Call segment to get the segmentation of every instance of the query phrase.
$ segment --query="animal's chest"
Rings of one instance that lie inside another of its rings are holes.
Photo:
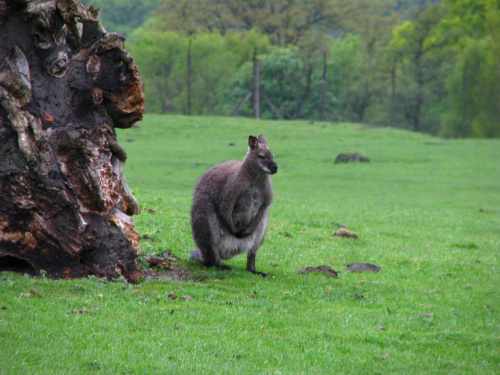
[[[238,231],[248,228],[258,213],[260,208],[264,203],[265,198],[262,190],[257,187],[251,187],[248,189],[239,196],[233,209],[232,216],[233,223]]]

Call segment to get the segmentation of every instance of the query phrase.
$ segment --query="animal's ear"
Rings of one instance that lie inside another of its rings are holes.
[[[258,148],[258,139],[255,137],[251,135],[250,135],[248,139],[248,144],[251,149],[255,149]]]
[[[265,137],[261,134],[260,134],[258,138],[258,142],[261,144],[267,145],[267,141]]]

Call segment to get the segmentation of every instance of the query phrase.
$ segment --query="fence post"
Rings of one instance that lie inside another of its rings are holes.
[[[321,114],[321,121],[325,121],[325,114],[326,100],[327,86],[328,82],[327,79],[327,52],[325,51],[323,55],[323,82],[322,93]]]
[[[192,46],[192,38],[190,38],[188,44],[187,68],[187,115],[191,115],[191,110],[192,80],[192,54],[191,50]]]
[[[257,58],[257,48],[254,49],[253,64],[253,98],[254,116],[256,119],[260,119],[260,72],[259,61]]]

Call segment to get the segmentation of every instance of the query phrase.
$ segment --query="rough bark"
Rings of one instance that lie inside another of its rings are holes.
[[[78,0],[0,0],[0,270],[12,270],[36,274],[44,269],[50,277],[79,277],[89,275],[111,278],[123,276],[133,282],[138,280],[140,268],[137,258],[140,253],[138,233],[130,216],[141,211],[129,188],[122,172],[127,154],[117,142],[115,128],[128,128],[141,119],[144,108],[143,84],[133,59],[123,48],[124,39],[113,33],[107,33],[101,24],[100,9],[85,9]]]

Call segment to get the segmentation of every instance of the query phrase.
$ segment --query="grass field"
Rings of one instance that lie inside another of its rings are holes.
[[[138,231],[150,236],[140,242],[144,255],[168,250],[180,258],[179,265],[189,270],[191,277],[186,281],[154,280],[131,285],[123,281],[107,282],[93,278],[57,281],[8,273],[0,273],[0,374],[481,374],[500,374],[499,284],[500,216],[500,140],[444,140],[417,133],[352,124],[258,121],[233,118],[207,118],[148,115],[138,128],[119,131],[119,140],[128,153],[126,176],[142,207],[151,208],[135,218]],[[194,247],[188,220],[193,187],[202,173],[212,165],[230,159],[242,159],[247,149],[247,135],[265,134],[280,170],[272,179],[275,193],[266,240],[257,257],[257,269],[273,276],[264,278],[245,272],[246,256],[237,257],[225,262],[234,269],[231,273],[207,269],[187,258]],[[339,152],[359,152],[370,157],[371,163],[337,164],[332,163]],[[350,262],[370,262],[382,267],[381,273],[341,273]],[[338,279],[318,274],[296,274],[297,269],[325,264],[340,272]],[[341,224],[359,234],[359,240],[331,237]]]

